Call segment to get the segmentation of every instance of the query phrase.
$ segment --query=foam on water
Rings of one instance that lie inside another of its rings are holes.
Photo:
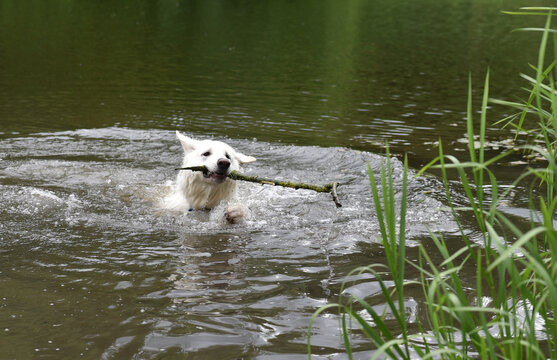
[[[38,197],[67,203],[70,199],[80,199],[86,204],[83,216],[95,217],[103,214],[110,218],[117,214],[121,221],[129,221],[131,225],[139,214],[145,217],[155,227],[178,226],[195,234],[230,229],[216,214],[223,211],[223,205],[213,211],[213,215],[164,213],[156,206],[171,189],[175,175],[173,168],[180,162],[181,150],[171,132],[108,128],[82,130],[48,134],[38,134],[34,137],[5,140],[2,151],[6,153],[0,173],[3,183],[18,187],[17,201],[5,185],[1,188],[6,201],[19,203],[17,213],[32,212]],[[230,140],[231,145],[257,157],[259,161],[244,168],[244,173],[279,179],[320,184],[336,181],[340,183],[339,192],[343,207],[336,209],[328,194],[320,194],[305,190],[298,190],[244,183],[239,184],[238,199],[249,206],[252,214],[245,224],[233,228],[249,231],[266,231],[292,229],[304,229],[316,232],[334,227],[342,230],[343,234],[360,234],[359,238],[375,241],[376,227],[366,169],[368,163],[377,171],[383,158],[377,155],[340,148],[330,148],[287,146],[250,141]],[[434,228],[446,226],[446,220],[440,209],[443,205],[433,197],[439,187],[433,179],[419,178],[410,181],[408,219],[410,235],[420,236],[426,233],[426,226]],[[400,187],[401,163],[393,158],[395,176]],[[8,152],[9,148],[22,150]]]

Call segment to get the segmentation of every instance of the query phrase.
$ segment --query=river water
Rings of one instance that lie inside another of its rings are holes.
[[[510,32],[515,27],[538,25],[541,19],[524,19],[500,14],[504,2],[436,1],[189,1],[57,2],[0,0],[0,319],[0,347],[3,359],[51,358],[56,359],[300,359],[306,354],[307,330],[312,314],[321,306],[337,300],[345,276],[357,266],[386,263],[372,202],[366,166],[380,170],[386,140],[397,157],[406,152],[414,169],[427,162],[437,153],[433,143],[441,137],[450,153],[462,154],[468,73],[478,88],[490,65],[493,97],[510,98],[522,84],[517,75],[536,59],[537,36]],[[227,225],[222,219],[224,204],[210,212],[172,213],[160,205],[172,187],[183,152],[173,132],[177,129],[197,138],[219,138],[258,161],[245,166],[243,172],[266,177],[321,184],[338,181],[342,208],[336,208],[329,195],[240,182],[237,196],[252,211],[245,224]],[[454,250],[463,245],[448,214],[440,181],[433,175],[410,179],[407,227],[409,260],[417,260],[417,243],[432,247],[427,231],[441,232]],[[335,311],[317,318],[311,338],[316,359],[344,359]],[[381,309],[385,304],[376,280],[362,275],[345,291],[365,298]],[[501,209],[518,221],[529,221],[525,193],[519,188]],[[422,290],[409,290],[407,300],[409,323],[422,315]],[[506,184],[521,173],[521,167],[501,165],[496,171]],[[359,359],[371,356],[374,347],[356,335],[354,348]],[[392,158],[397,187],[401,184],[402,162]],[[489,112],[495,121],[507,114],[508,109],[494,108]],[[491,129],[488,136],[495,142],[508,134]],[[464,218],[465,229],[474,238],[477,228]],[[504,9],[515,10],[521,3],[505,0]],[[473,93],[475,104],[481,97],[480,88]],[[419,278],[410,271],[407,279]]]

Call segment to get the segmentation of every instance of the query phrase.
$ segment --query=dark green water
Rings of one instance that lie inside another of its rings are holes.
[[[0,1],[0,117],[3,134],[110,126],[115,125],[135,128],[182,129],[189,132],[301,144],[376,149],[387,140],[402,151],[409,150],[418,156],[429,147],[422,143],[437,140],[439,136],[452,140],[461,135],[469,73],[479,88],[487,69],[491,67],[493,97],[507,98],[516,95],[516,89],[522,84],[518,77],[536,57],[537,37],[530,33],[510,33],[513,28],[540,24],[542,19],[513,17],[499,12],[504,9],[516,10],[521,1],[373,1],[123,1],[118,3],[65,1]],[[492,117],[497,118],[506,110],[498,108]]]
[[[499,13],[504,9],[514,10],[524,3],[517,1],[416,0],[284,1],[15,1],[0,0],[0,346],[2,359],[295,359],[304,358],[308,322],[316,308],[336,300],[345,275],[356,266],[386,262],[379,241],[366,172],[367,163],[378,169],[385,140],[397,154],[408,152],[414,167],[428,162],[437,152],[432,143],[442,138],[449,152],[460,153],[462,143],[469,73],[475,85],[474,102],[478,109],[486,68],[491,67],[491,97],[510,99],[520,95],[520,73],[536,60],[539,35],[510,32],[516,27],[541,25],[542,18],[517,18]],[[238,192],[253,212],[244,225],[226,226],[216,213],[169,214],[156,207],[172,185],[182,152],[173,132],[176,128],[198,138],[222,138],[259,161],[244,169],[248,173],[318,183],[341,181],[343,208],[337,210],[327,196],[244,184]],[[415,243],[427,241],[427,226],[443,232],[454,249],[462,247],[454,225],[441,210],[443,196],[436,178],[413,179],[408,219],[409,257],[416,256]],[[343,359],[335,312],[316,321],[313,342],[318,359]],[[348,290],[384,307],[376,280],[362,277]],[[503,210],[523,222],[529,218],[520,190]],[[421,316],[420,291],[407,298],[410,319]],[[374,348],[356,336],[355,348],[358,358],[369,358]],[[501,176],[512,180],[522,169],[500,167]],[[507,114],[509,109],[493,107],[489,116],[495,121]],[[505,138],[507,134],[491,129],[491,140]],[[478,232],[470,222],[466,230]]]

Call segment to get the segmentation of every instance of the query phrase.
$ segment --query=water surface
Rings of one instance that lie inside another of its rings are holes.
[[[187,1],[59,2],[0,0],[0,341],[3,357],[10,359],[48,358],[63,359],[168,359],[296,359],[305,357],[309,321],[316,308],[337,300],[346,275],[357,266],[386,263],[367,179],[367,165],[379,170],[385,140],[398,157],[406,151],[414,168],[429,161],[437,151],[433,143],[442,138],[449,153],[462,154],[468,75],[479,86],[489,65],[493,97],[512,98],[521,84],[518,74],[536,59],[537,38],[531,33],[510,33],[514,27],[539,25],[541,19],[518,18],[500,14],[500,9],[517,9],[519,1],[302,1]],[[328,195],[241,183],[237,195],[252,211],[246,223],[229,226],[222,219],[224,204],[211,212],[173,213],[162,210],[160,203],[172,186],[182,150],[173,132],[176,128],[195,137],[220,139],[259,160],[243,169],[248,174],[321,184],[337,180],[343,208],[337,209]],[[439,231],[455,251],[463,245],[446,211],[442,184],[432,175],[410,180],[407,257],[417,262],[417,243],[432,248],[427,231]],[[312,342],[317,359],[343,359],[336,312],[330,311],[314,323]],[[376,280],[368,275],[353,278],[345,293],[362,296],[380,309],[386,307]],[[507,201],[503,210],[517,222],[528,222],[526,190],[520,187]],[[422,290],[409,288],[406,300],[410,324],[422,315]],[[356,358],[369,358],[374,348],[355,333]],[[508,184],[523,170],[514,165],[494,169]],[[464,215],[463,226],[473,239],[480,235],[473,221]],[[496,106],[489,111],[495,121],[510,111]],[[401,162],[392,159],[398,188],[401,181]],[[456,201],[464,201],[457,183],[450,188]],[[507,137],[505,132],[489,130],[491,141]],[[474,287],[474,270],[462,275]],[[473,94],[476,109],[482,94],[479,88]],[[408,271],[408,280],[420,275]]]
[[[217,354],[244,354],[303,353],[307,326],[313,312],[336,295],[345,276],[354,266],[368,262],[380,263],[384,261],[378,237],[378,226],[371,210],[371,193],[365,169],[368,163],[377,171],[383,159],[379,155],[342,148],[303,147],[252,141],[228,140],[233,146],[258,158],[244,172],[269,177],[317,183],[341,181],[340,196],[344,206],[337,209],[329,195],[241,182],[237,197],[251,209],[251,215],[245,223],[232,226],[223,221],[224,204],[213,210],[179,214],[162,209],[161,203],[171,190],[175,173],[173,167],[180,162],[181,148],[171,131],[103,128],[99,129],[44,133],[2,141],[0,152],[4,166],[0,173],[3,206],[0,211],[2,233],[1,272],[3,276],[1,313],[4,319],[4,345],[13,350],[10,356],[30,356],[35,352],[49,356],[82,353],[91,358],[115,353],[149,357],[173,351],[196,353],[199,357]],[[419,239],[427,234],[427,227],[449,233],[456,231],[455,225],[447,221],[433,188],[440,186],[434,178],[420,178],[410,182],[411,204],[408,217],[410,239]],[[339,350],[335,318],[317,322],[315,340],[328,348]],[[364,296],[378,292],[377,284],[358,289]],[[396,173],[400,179],[401,164],[394,158]],[[32,323],[37,323],[32,332],[26,331]]]
[[[543,19],[515,17],[502,14],[501,10],[516,10],[522,3],[518,1],[385,1],[373,0],[280,2],[272,1],[125,1],[118,4],[32,1],[24,5],[17,1],[2,0],[0,4],[0,116],[4,133],[114,126],[166,129],[179,128],[187,132],[325,146],[345,146],[361,149],[379,149],[387,140],[400,151],[411,151],[416,159],[430,155],[428,143],[441,137],[450,142],[462,136],[469,73],[475,85],[474,99],[481,99],[481,85],[487,69],[491,68],[491,96],[502,98],[517,96],[516,89],[523,85],[518,75],[536,60],[537,37],[531,33],[510,33],[516,27],[542,25]],[[500,118],[509,109],[494,109],[493,119]]]

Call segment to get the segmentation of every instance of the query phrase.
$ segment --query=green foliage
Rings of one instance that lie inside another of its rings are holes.
[[[465,162],[444,153],[441,141],[438,156],[421,170],[418,175],[432,168],[440,169],[448,204],[459,227],[464,246],[452,254],[441,234],[431,233],[431,238],[443,260],[440,264],[422,244],[419,248],[418,264],[405,260],[405,219],[407,199],[407,162],[405,157],[402,190],[397,209],[389,151],[378,175],[369,169],[370,182],[388,268],[377,265],[356,269],[350,275],[368,272],[378,281],[387,305],[382,314],[363,299],[340,297],[338,303],[325,306],[315,313],[308,332],[308,353],[311,358],[311,324],[321,312],[334,308],[339,311],[344,344],[349,358],[353,359],[351,343],[352,334],[349,325],[353,320],[376,347],[373,358],[382,357],[397,359],[423,358],[460,359],[471,358],[494,359],[557,359],[557,323],[554,317],[557,312],[557,268],[551,265],[557,260],[557,233],[554,227],[557,202],[557,86],[556,82],[557,34],[550,28],[553,8],[523,8],[520,14],[531,13],[547,15],[546,28],[525,30],[542,32],[538,64],[534,67],[535,77],[523,75],[530,87],[527,100],[522,102],[493,101],[519,109],[518,113],[502,122],[516,129],[516,134],[526,132],[537,141],[521,146],[522,150],[534,153],[548,164],[543,168],[529,168],[513,185],[531,177],[544,190],[540,195],[530,192],[531,221],[528,229],[519,228],[498,209],[498,203],[511,191],[500,186],[490,166],[509,155],[511,150],[487,160],[484,149],[489,93],[489,71],[486,77],[480,118],[478,124],[473,120],[470,83],[467,122],[469,159]],[[408,326],[404,303],[404,291],[410,282],[404,276],[406,266],[414,266],[422,274],[419,282],[425,297],[426,317],[416,320],[418,326]],[[459,220],[462,212],[472,212],[482,235],[482,243],[478,245],[471,240]],[[468,204],[464,207],[454,205],[449,188],[449,173],[455,171]],[[462,283],[461,270],[475,268],[475,290]],[[549,66],[544,67],[551,36],[555,51]],[[362,308],[372,321],[364,319],[354,308]],[[393,285],[389,287],[383,278],[389,274]],[[387,314],[396,320],[387,322]],[[474,145],[478,134],[479,146]]]

